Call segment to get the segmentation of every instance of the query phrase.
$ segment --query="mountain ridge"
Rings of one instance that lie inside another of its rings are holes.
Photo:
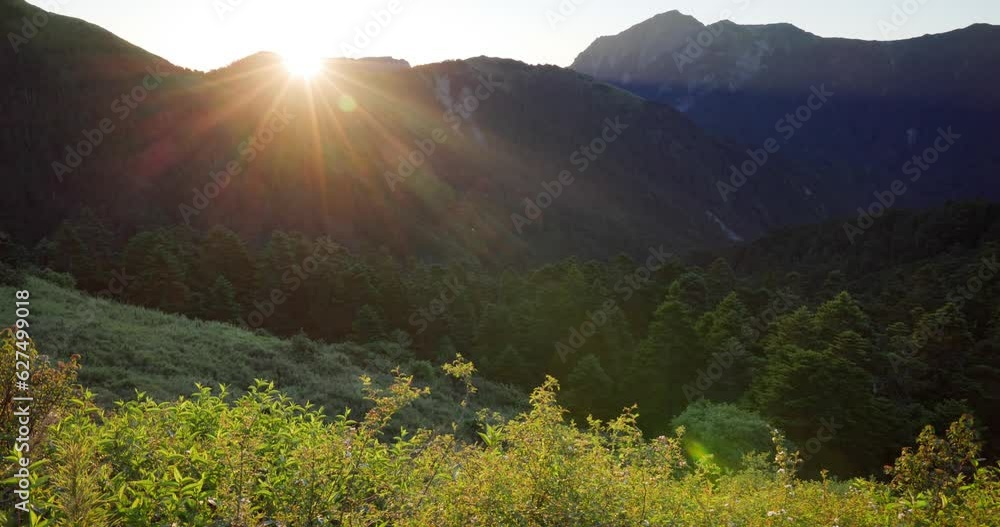
[[[1000,98],[992,87],[1000,80],[1000,26],[978,24],[945,33],[903,40],[881,41],[818,37],[788,24],[744,26],[728,22],[715,26],[699,24],[650,44],[631,29],[612,37],[602,37],[581,53],[571,68],[601,81],[608,82],[646,98],[674,106],[711,133],[745,144],[760,144],[774,135],[773,123],[802,104],[812,88],[824,86],[835,93],[827,111],[817,113],[782,153],[814,168],[830,187],[844,190],[822,199],[833,215],[847,215],[898,178],[906,162],[923,151],[934,138],[939,128],[951,126],[965,135],[956,150],[935,164],[936,181],[907,192],[907,207],[933,207],[948,201],[980,198],[1000,199],[1000,186],[991,183],[989,176],[1000,164],[989,141],[989,131],[1000,116]],[[682,18],[675,16],[640,23],[643,32],[656,34],[658,25],[669,28]]]
[[[776,160],[763,171],[768,174],[741,191],[748,199],[735,205],[722,200],[715,186],[728,164],[741,162],[744,148],[705,134],[677,110],[554,66],[530,66],[518,61],[483,57],[411,67],[394,60],[328,62],[327,76],[306,84],[285,72],[277,55],[260,52],[208,73],[163,66],[170,74],[119,125],[107,109],[119,94],[131,93],[158,57],[135,49],[125,54],[134,59],[97,68],[75,59],[56,66],[44,60],[51,47],[86,54],[88,39],[107,40],[107,31],[89,32],[89,26],[75,27],[76,43],[42,31],[9,66],[6,90],[23,93],[30,104],[4,108],[4,118],[17,123],[1,147],[4,168],[24,185],[4,199],[0,228],[24,235],[18,220],[30,203],[39,218],[26,239],[37,241],[80,206],[96,206],[127,233],[136,227],[191,219],[199,227],[222,222],[257,240],[276,227],[333,235],[346,244],[368,243],[426,256],[459,250],[506,263],[578,254],[598,257],[622,251],[640,253],[663,242],[680,248],[732,242],[727,225],[737,229],[739,238],[751,239],[775,225],[809,222],[822,215],[815,203],[768,201],[788,194],[763,189],[815,185],[808,172]],[[97,146],[63,182],[51,177],[53,163],[72,160],[82,135],[96,129],[106,114],[119,130]],[[302,116],[252,156],[241,154],[241,144],[281,105]],[[403,185],[386,185],[387,180],[437,130],[446,137]],[[244,172],[216,198],[205,199],[215,176],[230,163]],[[607,120],[627,125],[620,139],[602,138]],[[545,196],[567,169],[582,183],[564,184]],[[480,90],[484,78],[495,78],[504,88]],[[58,87],[42,81],[56,73],[67,80]],[[602,153],[586,160],[589,145],[599,146]],[[44,136],[42,146],[29,149],[20,147]],[[120,73],[103,78],[108,68]],[[59,24],[73,24],[52,14]]]

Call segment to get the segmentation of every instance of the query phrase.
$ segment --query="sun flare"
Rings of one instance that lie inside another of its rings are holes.
[[[298,51],[294,52],[287,52],[282,54],[284,65],[290,74],[301,77],[305,79],[309,79],[313,77],[321,71],[323,67],[323,59],[318,54],[307,52]]]

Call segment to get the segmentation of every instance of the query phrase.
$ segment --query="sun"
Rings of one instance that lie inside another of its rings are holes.
[[[318,54],[306,51],[295,51],[282,53],[283,62],[286,69],[293,75],[308,79],[312,78],[323,69],[323,59]]]

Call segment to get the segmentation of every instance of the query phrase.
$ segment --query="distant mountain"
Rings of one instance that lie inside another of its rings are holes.
[[[707,135],[681,113],[565,69],[529,66],[515,61],[481,58],[416,67],[392,59],[330,60],[322,77],[309,82],[287,75],[278,56],[263,52],[206,74],[177,67],[88,23],[44,12],[19,0],[0,3],[0,31],[21,34],[25,20],[47,20],[15,50],[0,51],[0,89],[8,95],[0,108],[0,167],[9,191],[0,195],[0,228],[30,242],[48,234],[59,221],[80,207],[89,206],[128,229],[184,221],[200,227],[222,222],[252,238],[262,238],[275,228],[330,234],[345,244],[385,245],[402,253],[432,256],[463,252],[505,263],[575,255],[593,256],[642,251],[661,244],[676,248],[717,245],[758,236],[774,226],[808,222],[824,214],[819,204],[803,197],[803,189],[818,188],[815,174],[776,158],[740,190],[741,200],[723,200],[717,185],[731,164],[743,162],[746,148]]]
[[[961,136],[956,144],[931,164],[927,176],[912,182],[903,200],[908,207],[935,205],[950,199],[1000,198],[1000,187],[994,176],[1000,165],[1000,154],[995,145],[995,128],[1000,119],[1000,93],[995,88],[1000,80],[1000,27],[980,24],[957,31],[900,41],[880,42],[818,37],[789,24],[741,25],[724,20],[708,26],[675,11],[654,17],[615,36],[599,38],[578,57],[571,68],[647,98],[673,105],[711,132],[756,146],[773,137],[782,143],[781,153],[815,166],[834,193],[817,198],[833,212],[849,212],[872,201],[872,192],[888,190],[893,179],[910,179],[914,174],[903,174],[904,164],[933,145],[942,129]],[[824,105],[812,98],[814,89],[832,93]],[[799,110],[810,102],[819,109]],[[786,116],[801,111],[794,123]]]

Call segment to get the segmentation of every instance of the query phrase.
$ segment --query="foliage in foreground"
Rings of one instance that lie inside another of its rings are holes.
[[[559,384],[551,377],[531,394],[531,410],[508,422],[481,412],[481,442],[467,445],[448,434],[421,431],[385,436],[390,417],[428,391],[414,386],[412,377],[397,373],[394,384],[383,390],[362,379],[371,409],[355,420],[350,413],[327,419],[320,410],[298,404],[263,381],[234,401],[226,391],[201,387],[192,397],[158,403],[143,395],[106,412],[93,404],[88,393],[50,411],[48,427],[31,452],[36,460],[33,502],[38,518],[32,524],[94,527],[167,525],[255,527],[259,526],[384,525],[415,526],[713,525],[756,526],[789,525],[939,525],[990,526],[1000,505],[1000,482],[997,469],[978,467],[972,423],[967,418],[955,423],[943,439],[929,430],[897,461],[890,484],[859,480],[843,483],[797,479],[798,454],[785,450],[782,435],[775,430],[773,463],[763,455],[746,460],[740,472],[722,471],[708,459],[692,465],[683,452],[683,429],[677,437],[643,440],[633,408],[608,423],[591,420],[585,430],[568,423],[556,399]],[[465,382],[472,397],[474,367],[459,357],[445,371]],[[38,383],[54,393],[67,389],[74,381],[72,371]],[[7,476],[15,459],[2,466]]]

